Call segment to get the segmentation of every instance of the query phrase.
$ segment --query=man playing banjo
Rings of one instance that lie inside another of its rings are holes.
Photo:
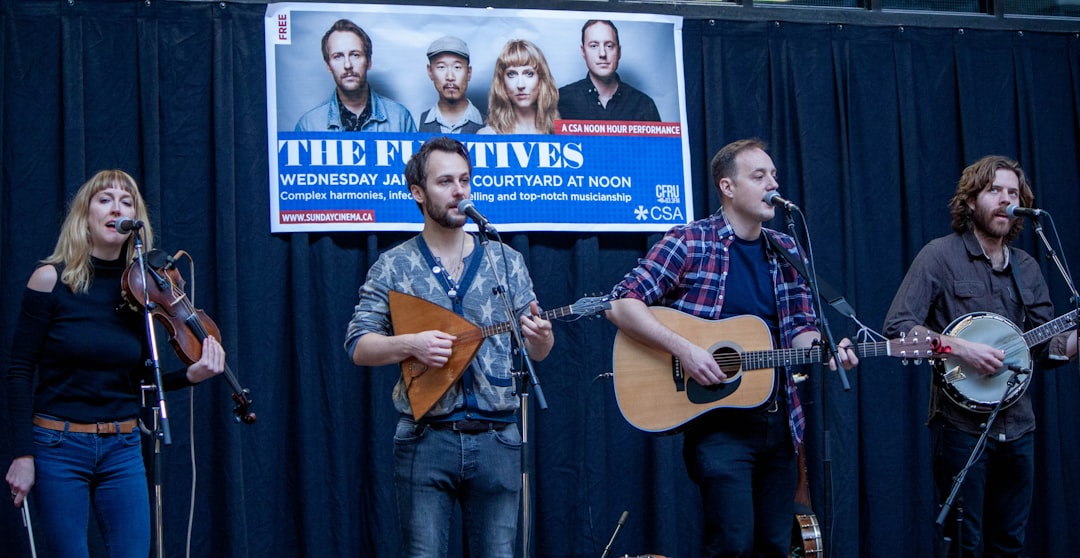
[[[1056,320],[1048,288],[1035,259],[1022,250],[1009,246],[1022,229],[1022,220],[1010,218],[1009,206],[1032,207],[1033,194],[1018,163],[1002,156],[986,156],[964,170],[950,204],[953,234],[931,241],[915,257],[893,301],[885,321],[884,334],[893,339],[919,325],[944,334],[940,341],[950,350],[943,366],[940,362],[931,392],[930,419],[934,473],[940,503],[950,492],[954,477],[964,468],[994,408],[1000,409],[990,428],[983,453],[968,472],[941,535],[959,543],[951,545],[949,556],[974,556],[981,545],[985,556],[1019,556],[1023,549],[1034,484],[1034,416],[1030,394],[1026,390],[1033,364],[1043,370],[1060,365],[1077,354],[1076,312]],[[1049,341],[1029,347],[1020,333],[1053,321],[1067,321]],[[957,533],[955,513],[962,501],[962,531]],[[1007,393],[1014,371],[1019,382]]]

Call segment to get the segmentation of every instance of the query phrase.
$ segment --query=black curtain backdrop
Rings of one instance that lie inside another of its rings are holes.
[[[391,484],[394,367],[356,368],[342,350],[344,331],[366,271],[381,251],[408,237],[406,233],[269,234],[263,4],[1,0],[0,114],[0,368],[7,369],[19,299],[36,260],[50,253],[69,198],[86,178],[101,168],[125,168],[143,186],[161,248],[191,252],[196,261],[196,301],[220,326],[231,367],[252,396],[259,421],[251,427],[232,423],[228,383],[217,381],[168,395],[174,443],[162,453],[166,556],[184,556],[192,486],[195,493],[190,555],[222,557],[393,556],[399,539]],[[907,265],[925,242],[950,231],[946,205],[962,168],[985,153],[1016,157],[1029,173],[1039,206],[1052,212],[1065,245],[1062,255],[1079,266],[1080,40],[1077,34],[712,20],[686,20],[684,46],[694,196],[699,218],[719,207],[707,179],[709,156],[730,140],[754,136],[769,142],[785,196],[802,206],[820,278],[843,292],[864,325],[878,330]],[[550,409],[530,411],[535,557],[599,557],[622,511],[631,512],[611,555],[654,553],[679,558],[701,555],[700,500],[681,463],[681,437],[648,435],[629,426],[619,413],[609,377],[614,327],[602,320],[556,324],[557,343],[551,357],[536,366]],[[852,389],[843,391],[838,375],[817,370],[801,388],[809,417],[808,459],[812,500],[832,557],[933,556],[937,498],[932,487],[925,420],[930,372],[927,364],[903,366],[897,359],[869,359],[848,374]],[[1036,377],[1031,387],[1039,420],[1036,445],[1039,464],[1027,555],[1066,556],[1080,543],[1066,506],[1080,497],[1077,365],[1073,364]],[[546,308],[568,304],[585,294],[607,291],[659,235],[538,233],[503,235],[528,258],[540,301]],[[12,506],[0,506],[0,535],[6,556],[28,556],[19,514]],[[1018,242],[1042,260],[1060,315],[1069,309],[1066,285],[1030,230]],[[854,335],[860,325],[828,310],[835,336]],[[6,427],[0,434],[0,463],[11,462]],[[165,368],[180,364],[162,341]]]

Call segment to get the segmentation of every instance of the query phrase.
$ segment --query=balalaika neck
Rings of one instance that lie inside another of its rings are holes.
[[[489,337],[510,331],[511,322],[508,321],[480,327],[482,337]],[[546,311],[540,313],[539,316],[546,320],[555,319],[573,315],[573,306],[565,306]]]

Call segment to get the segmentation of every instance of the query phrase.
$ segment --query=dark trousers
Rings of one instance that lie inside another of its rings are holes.
[[[717,411],[706,417],[684,436],[684,458],[691,477],[699,487],[704,507],[705,554],[710,557],[739,557],[786,558],[790,551],[794,513],[794,498],[797,482],[797,468],[786,412],[781,408],[779,412]]]
[[[949,557],[978,557],[991,558],[1020,556],[1024,545],[1024,538],[1032,500],[1034,476],[1034,435],[1030,432],[1013,441],[1003,442],[988,438],[982,455],[967,473],[963,484],[945,522],[943,535],[951,538]],[[954,478],[966,464],[979,437],[956,429],[938,418],[932,425],[932,436],[935,479],[942,504],[951,491]],[[957,534],[957,513],[963,514],[962,531]]]

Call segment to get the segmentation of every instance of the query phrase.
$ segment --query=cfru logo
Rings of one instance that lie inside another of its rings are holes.
[[[655,187],[655,195],[658,203],[678,204],[681,203],[680,198],[680,191],[678,186],[673,184],[657,184]]]

